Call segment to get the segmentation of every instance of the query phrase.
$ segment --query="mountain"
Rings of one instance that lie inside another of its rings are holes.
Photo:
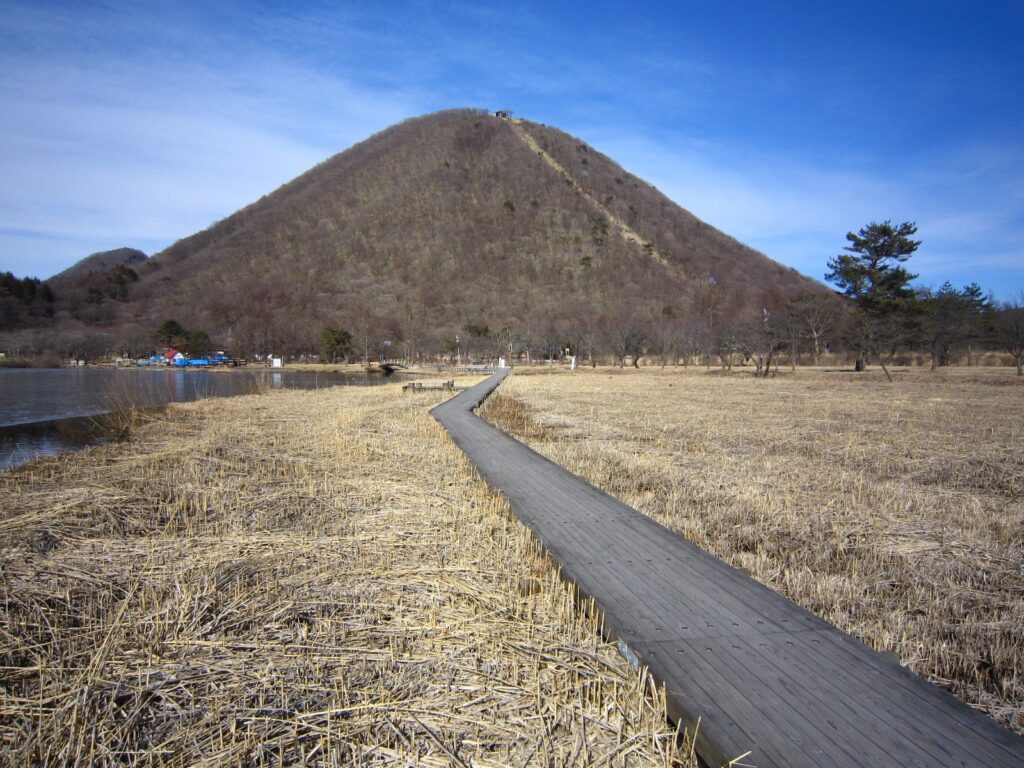
[[[147,255],[142,251],[126,247],[94,253],[78,261],[74,265],[55,275],[48,280],[51,285],[65,283],[80,279],[92,274],[106,273],[120,266],[131,267],[147,260]]]
[[[238,352],[276,350],[287,353],[314,349],[324,326],[345,327],[365,343],[404,339],[409,348],[436,350],[457,332],[507,329],[522,338],[567,337],[584,329],[607,328],[665,317],[687,317],[714,325],[751,308],[773,305],[798,292],[829,293],[828,289],[709,226],[593,148],[555,128],[471,110],[453,110],[407,120],[344,151],[227,218],[129,267],[138,277],[121,296],[68,307],[65,312],[127,335],[132,344],[145,344],[150,329],[171,318]],[[75,266],[103,263],[99,254]]]

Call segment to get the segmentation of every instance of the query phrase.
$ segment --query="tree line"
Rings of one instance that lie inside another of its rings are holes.
[[[213,334],[168,319],[150,326],[138,321],[100,328],[92,324],[19,330],[3,334],[0,346],[10,354],[30,356],[48,350],[65,356],[94,358],[116,354],[145,355],[156,347],[176,346],[195,356],[207,354],[215,344],[239,357],[271,352],[288,358],[329,362],[404,359],[413,362],[507,360],[527,363],[576,356],[579,364],[656,365],[752,366],[756,375],[769,376],[782,365],[852,364],[856,370],[879,364],[887,375],[890,362],[929,361],[932,367],[978,363],[984,352],[1008,353],[1024,376],[1024,295],[999,303],[975,282],[958,288],[947,282],[937,289],[915,287],[907,263],[920,246],[915,224],[884,221],[847,233],[844,252],[828,260],[827,280],[837,289],[786,293],[774,287],[743,295],[723,287],[711,277],[695,280],[685,295],[649,290],[647,300],[601,301],[571,291],[554,299],[545,294],[533,305],[528,295],[501,311],[484,301],[455,303],[461,321],[431,321],[411,302],[396,313],[353,300],[335,314],[307,316],[289,309],[290,303],[270,294],[246,303],[246,310],[219,311],[216,302],[203,323]],[[11,313],[43,311],[52,304],[52,293],[44,283],[0,274],[0,307]]]
[[[455,330],[399,334],[393,343],[369,330],[360,335],[360,341],[346,329],[324,327],[318,351],[322,361],[331,362],[403,358],[415,362],[485,361],[503,357],[513,362],[533,363],[577,356],[579,364],[718,366],[729,370],[738,365],[752,365],[757,376],[770,376],[782,363],[791,367],[851,357],[854,370],[865,370],[870,362],[879,364],[888,375],[889,361],[899,360],[902,353],[929,360],[933,369],[958,363],[977,364],[984,351],[1009,353],[1024,376],[1024,300],[996,303],[973,282],[960,290],[947,283],[937,290],[916,289],[897,304],[865,307],[821,293],[802,293],[770,306],[750,307],[736,314],[700,315],[666,305],[656,313],[629,315],[599,314],[594,317],[504,324],[492,330],[486,322],[470,321]]]
[[[739,304],[711,280],[699,285],[687,302],[634,308],[633,313],[598,308],[594,311],[571,305],[563,312],[546,311],[527,318],[496,322],[477,317],[456,328],[420,328],[411,317],[405,322],[365,314],[353,330],[332,324],[289,344],[282,337],[262,336],[260,353],[272,350],[294,358],[332,363],[396,359],[415,362],[507,360],[528,363],[576,356],[580,364],[655,365],[753,366],[755,375],[767,377],[781,365],[821,364],[825,357],[851,356],[854,370],[862,371],[875,362],[891,380],[887,364],[905,353],[929,360],[933,369],[958,363],[976,364],[982,352],[997,351],[1011,355],[1019,374],[1024,376],[1024,295],[999,304],[974,281],[958,289],[948,282],[936,290],[911,285],[917,277],[904,266],[919,246],[916,224],[884,221],[847,234],[845,252],[829,259],[826,279],[840,290],[797,293],[789,296],[770,293]],[[206,354],[212,343],[206,331],[189,331],[171,319],[161,324],[150,337],[155,344],[179,347],[193,355]]]
[[[988,348],[1000,349],[1013,357],[1019,375],[1024,375],[1024,340],[1021,315],[1024,310],[1022,297],[998,305],[974,281],[958,290],[948,280],[936,291],[926,288],[913,289],[911,282],[918,277],[903,266],[922,244],[912,237],[918,232],[915,222],[896,224],[886,221],[872,224],[847,234],[845,252],[829,260],[826,280],[835,284],[852,303],[852,312],[845,339],[857,352],[855,370],[863,370],[870,356],[875,358],[890,381],[891,377],[885,363],[886,353],[893,354],[901,345],[928,351],[933,369],[950,364],[955,354],[965,354],[969,366],[976,351]]]
[[[18,278],[12,272],[2,272],[0,276],[0,331],[34,320],[47,319],[53,316],[54,312],[55,295],[50,286],[37,278],[31,277]]]
[[[933,369],[957,363],[976,364],[982,352],[995,351],[1010,355],[1020,375],[1024,375],[1024,294],[999,304],[974,281],[958,289],[948,281],[936,290],[911,284],[918,277],[904,266],[920,245],[915,222],[870,224],[846,235],[844,252],[829,260],[826,279],[838,288],[834,296],[823,292],[803,292],[788,297],[768,294],[738,307],[711,281],[699,287],[689,302],[678,307],[668,304],[629,315],[577,313],[571,318],[504,325],[496,332],[478,319],[465,324],[459,333],[447,333],[439,346],[444,356],[504,356],[514,360],[557,359],[571,354],[594,366],[602,359],[617,365],[639,367],[642,360],[662,365],[753,365],[756,375],[769,376],[783,358],[791,367],[807,361],[819,366],[825,353],[852,355],[854,371],[864,371],[873,360],[891,381],[887,363],[904,353],[928,359]]]

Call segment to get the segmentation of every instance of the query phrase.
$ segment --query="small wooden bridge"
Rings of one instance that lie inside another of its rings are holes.
[[[727,765],[768,767],[929,766],[1024,767],[1024,740],[942,690],[624,504],[602,492],[478,418],[472,411],[509,373],[503,370],[432,411],[491,487],[506,496],[515,514],[538,535],[565,575],[604,612],[606,630],[631,662],[646,666],[667,691],[670,716],[696,734],[697,752],[707,766]]]

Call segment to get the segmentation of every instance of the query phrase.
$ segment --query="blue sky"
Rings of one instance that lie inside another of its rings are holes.
[[[923,285],[977,281],[1002,300],[1024,290],[1024,7],[1020,0],[900,2],[728,2],[478,4],[466,2],[252,3],[0,2],[0,270],[46,277],[94,251],[128,245],[153,253],[267,193],[327,157],[402,119],[450,107],[503,108],[580,136],[708,222],[789,266],[820,280],[848,231],[884,219],[917,221],[922,247],[909,263]]]

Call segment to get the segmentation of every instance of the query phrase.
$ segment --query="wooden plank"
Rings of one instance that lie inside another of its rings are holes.
[[[904,689],[899,679],[906,671],[894,662],[886,662],[890,667],[883,672],[865,675],[863,663],[851,663],[847,655],[829,653],[829,640],[836,632],[815,632],[785,635],[786,646],[777,644],[766,649],[750,649],[751,657],[756,657],[758,663],[768,662],[789,674],[809,691],[808,697],[818,698],[818,706],[843,715],[845,722],[854,724],[860,732],[875,739],[879,733],[891,730],[887,742],[913,742],[916,751],[930,755],[929,766],[948,763],[968,765],[980,762],[985,765],[999,764],[1000,750],[990,739],[967,743],[948,739],[949,721],[940,716],[918,716],[920,711],[916,701],[908,697],[912,690]],[[814,693],[815,681],[824,673],[847,695],[839,697]],[[915,757],[893,754],[892,759],[910,761]],[[860,644],[865,650],[857,656],[879,656]],[[912,689],[920,687],[921,680],[917,677]],[[895,720],[892,714],[901,712]],[[899,731],[892,730],[896,723]]]
[[[754,737],[752,742],[744,743],[729,735],[716,734],[727,756],[735,757],[750,749],[751,755],[742,762],[759,766],[802,766],[894,765],[884,749],[861,744],[859,739],[846,739],[823,717],[818,709],[795,697],[788,686],[778,685],[778,680],[764,680],[764,670],[751,670],[737,663],[729,640],[704,638],[692,641],[652,644],[641,646],[638,656],[647,661],[651,669],[673,680],[688,678],[696,682],[714,698],[703,702],[705,709],[701,724],[713,729],[721,721],[743,724],[745,734]],[[866,758],[862,764],[858,758]]]
[[[1024,740],[737,570],[568,472],[475,416],[471,410],[508,374],[503,371],[432,411],[492,487],[507,498],[515,514],[536,533],[567,577],[602,610],[609,635],[621,641],[667,688],[670,714],[691,727],[700,719],[697,749],[708,764],[718,764],[753,749],[745,764],[764,766],[813,766],[895,765],[912,766],[1024,766]]]
[[[1009,765],[1024,767],[1024,753],[1021,746],[1024,740],[942,689],[929,683],[912,672],[870,649],[844,633],[834,631],[820,634],[821,644],[807,649],[809,654],[825,655],[835,652],[835,673],[838,679],[850,680],[854,674],[871,681],[876,688],[886,687],[885,695],[872,700],[872,691],[864,692],[869,706],[897,710],[901,721],[914,721],[918,715],[929,722],[933,728],[948,738],[951,731],[964,736],[963,742],[975,759],[964,764]],[[1016,760],[1009,763],[1003,762],[1006,754],[1016,754]]]

